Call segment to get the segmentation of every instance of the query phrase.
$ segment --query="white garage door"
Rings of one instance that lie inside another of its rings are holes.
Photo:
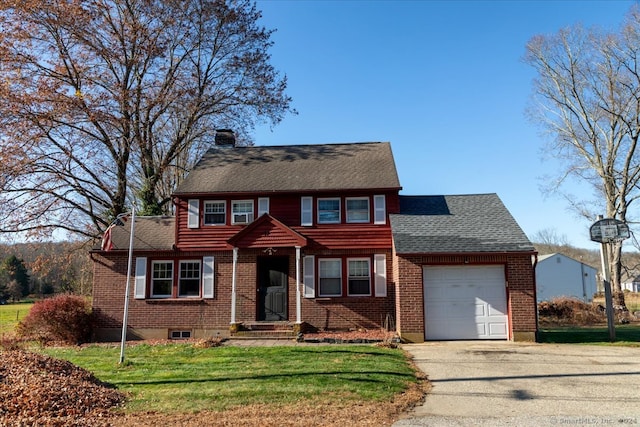
[[[425,339],[430,340],[500,339],[508,339],[508,321],[504,270],[504,266],[424,266],[423,271],[423,281],[425,308]]]

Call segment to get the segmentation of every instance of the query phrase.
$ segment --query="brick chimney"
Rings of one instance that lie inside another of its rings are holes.
[[[233,130],[229,129],[217,129],[215,133],[215,145],[218,146],[231,146],[231,147],[235,146],[236,140]]]

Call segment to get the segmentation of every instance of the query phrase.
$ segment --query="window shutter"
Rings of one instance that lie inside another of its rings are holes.
[[[266,213],[268,214],[269,212],[269,198],[258,198],[258,217],[259,217]]]
[[[374,224],[386,224],[386,202],[385,195],[374,195]]]
[[[313,197],[301,197],[301,226],[309,226],[313,225]]]
[[[387,297],[387,289],[386,266],[386,254],[374,254],[374,265],[375,287],[375,297]]]
[[[188,228],[199,228],[199,199],[190,199],[188,202]]]
[[[304,298],[315,298],[315,276],[314,272],[315,266],[315,256],[305,256],[304,259]]]
[[[207,257],[203,257],[203,298],[214,298],[215,294],[214,289],[214,257],[210,256],[205,256]]]
[[[147,257],[136,257],[136,266],[134,286],[134,299],[144,299],[146,294],[146,279],[147,261]]]

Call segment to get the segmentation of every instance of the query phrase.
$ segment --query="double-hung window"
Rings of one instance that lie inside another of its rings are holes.
[[[252,200],[245,200],[241,201],[232,201],[232,224],[246,224],[252,222],[254,217],[254,209]]]
[[[369,198],[365,197],[361,197],[357,198],[346,198],[346,223],[367,223],[370,221],[369,208]]]
[[[370,259],[366,258],[359,258],[355,259],[347,259],[348,271],[348,295],[353,296],[367,296],[371,295],[371,278]]]
[[[204,221],[205,225],[224,225],[226,222],[226,201],[204,201]]]
[[[187,261],[180,261],[180,265],[178,285],[178,297],[200,297],[201,270],[200,261],[196,260],[189,260]]]
[[[341,219],[340,214],[340,198],[323,198],[318,200],[318,224],[327,224],[340,223]]]
[[[157,298],[168,298],[172,296],[173,280],[173,261],[153,261],[152,266],[151,296]]]
[[[340,259],[318,259],[318,279],[319,295],[322,297],[337,296],[342,296],[342,264]]]

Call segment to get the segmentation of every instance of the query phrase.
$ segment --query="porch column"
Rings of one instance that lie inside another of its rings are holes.
[[[301,317],[301,302],[300,279],[300,269],[301,249],[300,245],[295,247],[296,253],[296,324],[302,324]]]
[[[236,322],[236,270],[238,254],[238,248],[234,246],[233,251],[232,277],[232,282],[231,305],[231,325],[234,325]]]

